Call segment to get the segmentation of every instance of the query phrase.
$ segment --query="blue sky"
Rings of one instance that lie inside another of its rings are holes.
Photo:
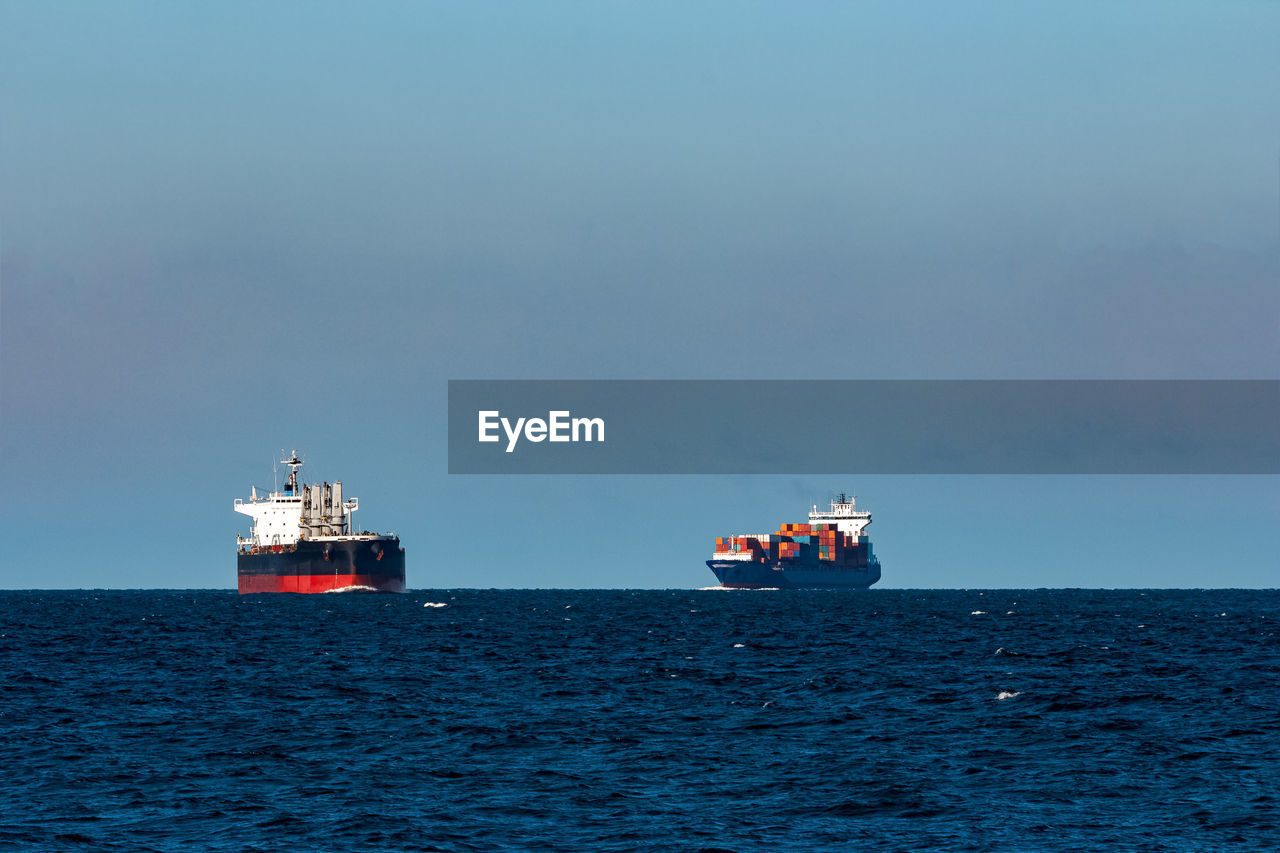
[[[850,488],[871,508],[887,586],[1275,586],[1280,493],[1275,477],[858,477],[855,472],[798,472],[797,477],[448,477],[444,446],[445,382],[451,378],[1278,378],[1280,332],[1280,6],[1274,3],[486,4],[0,3],[0,480],[6,488],[0,587],[233,587],[234,498],[269,483],[272,454],[297,446],[317,477],[342,478],[368,522],[405,538],[411,587],[700,586],[712,581],[702,562],[715,536],[799,519],[809,501]]]

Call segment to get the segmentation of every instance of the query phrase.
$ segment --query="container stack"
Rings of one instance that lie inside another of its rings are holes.
[[[715,550],[717,554],[747,554],[752,562],[776,562],[780,560],[819,560],[825,563],[849,567],[867,567],[869,560],[869,536],[851,536],[840,531],[838,525],[833,523],[811,524],[784,524],[772,535],[717,537]]]
[[[845,550],[844,546],[846,538],[835,529],[835,525],[820,525],[821,529],[818,536],[819,542],[819,559],[825,561],[842,562]]]
[[[718,537],[716,541],[716,553],[749,554],[752,560],[764,561],[768,548],[760,542],[760,537],[750,536],[732,536],[730,537]]]

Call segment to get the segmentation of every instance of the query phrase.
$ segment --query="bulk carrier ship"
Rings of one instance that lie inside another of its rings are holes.
[[[854,498],[841,493],[831,504],[830,512],[821,511],[814,505],[807,524],[784,524],[776,533],[743,535],[717,538],[714,557],[706,562],[723,587],[749,589],[782,588],[868,588],[881,578],[881,569],[865,529],[871,522],[871,512],[857,511]]]
[[[275,592],[315,593],[348,591],[405,592],[405,554],[398,537],[390,533],[353,532],[352,515],[359,507],[358,498],[343,499],[341,482],[299,485],[296,471],[303,463],[295,451],[281,463],[290,467],[288,482],[282,491],[272,491],[267,498],[259,498],[255,486],[248,502],[238,498],[234,502],[235,511],[251,517],[254,522],[248,539],[237,535],[238,590],[241,594]]]

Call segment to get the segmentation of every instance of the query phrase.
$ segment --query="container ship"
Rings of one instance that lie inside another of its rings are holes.
[[[249,500],[234,499],[234,510],[254,519],[249,538],[237,536],[238,591],[242,594],[287,592],[306,593],[357,591],[380,592],[405,592],[405,554],[398,537],[390,533],[355,532],[352,518],[359,505],[357,497],[344,499],[341,482],[306,485],[298,483],[298,469],[303,463],[294,451],[281,463],[290,467],[289,480],[282,491],[272,491],[267,498],[260,498],[254,486]]]
[[[881,578],[881,568],[865,529],[871,522],[870,512],[856,510],[856,499],[841,493],[831,504],[831,511],[821,511],[814,504],[807,524],[783,524],[776,533],[740,535],[717,538],[715,553],[706,564],[714,572],[722,587],[747,589],[786,588],[868,588]]]

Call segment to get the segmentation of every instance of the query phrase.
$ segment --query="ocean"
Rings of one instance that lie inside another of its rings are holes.
[[[0,591],[0,851],[1113,851],[1280,851],[1280,594],[1274,591],[874,590],[857,592],[678,590],[670,591],[436,590],[394,595],[239,596],[229,591]]]

